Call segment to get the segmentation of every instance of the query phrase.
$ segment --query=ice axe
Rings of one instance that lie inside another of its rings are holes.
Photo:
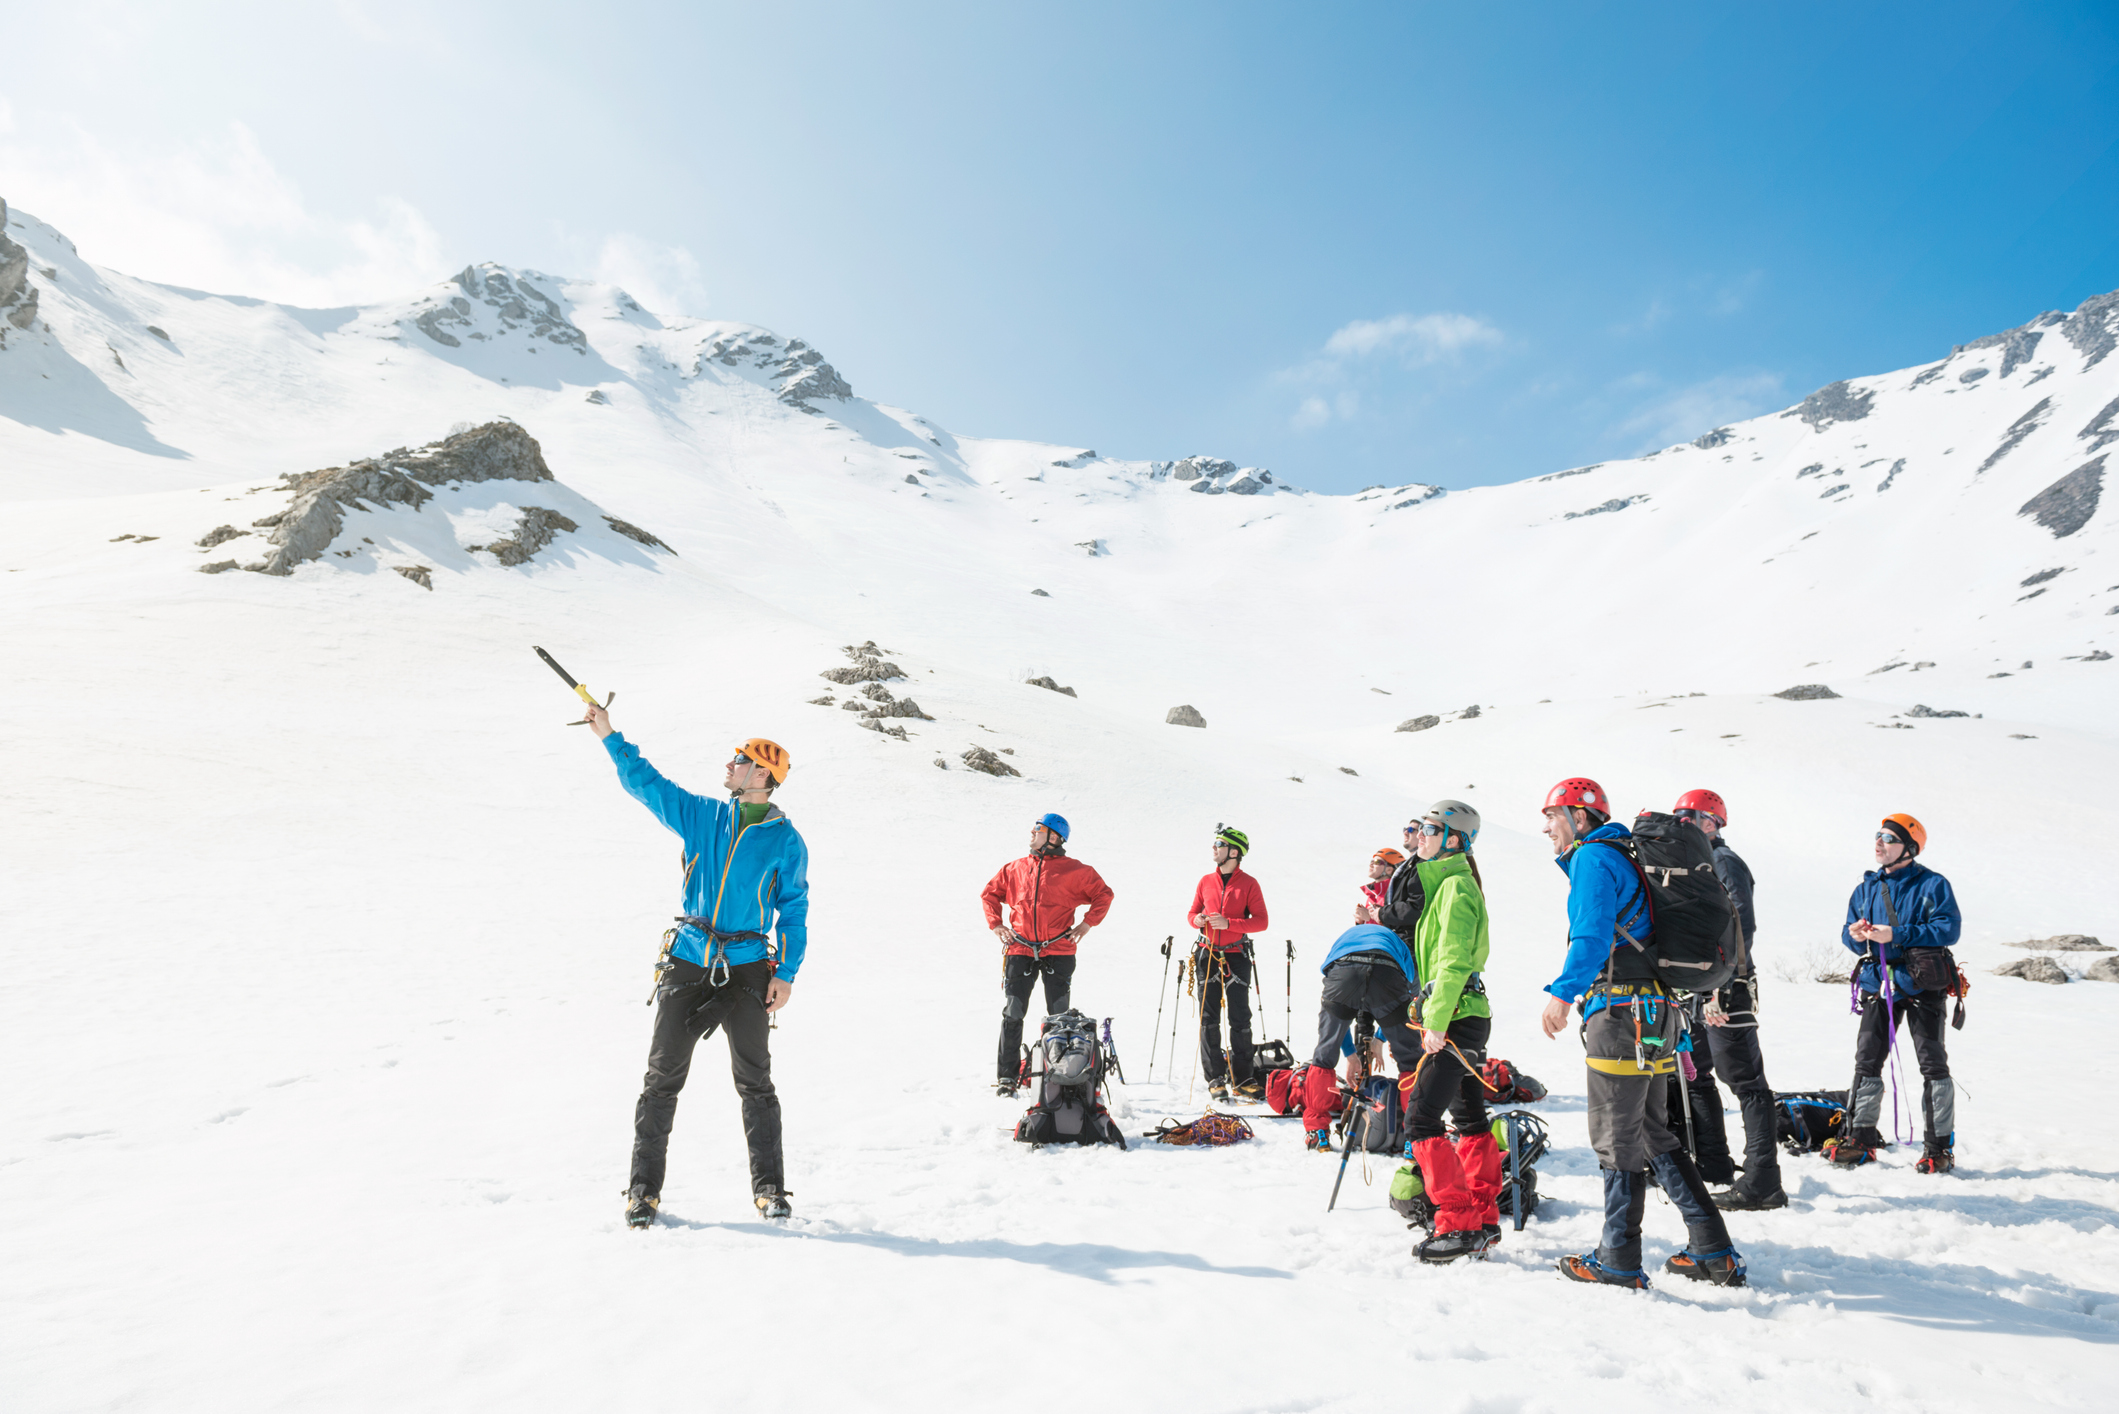
[[[609,693],[603,703],[599,704],[587,688],[566,671],[553,657],[542,648],[533,645],[534,652],[590,707],[608,707],[615,698],[615,691]],[[571,722],[566,725],[580,725],[589,724],[586,717],[580,721]]]

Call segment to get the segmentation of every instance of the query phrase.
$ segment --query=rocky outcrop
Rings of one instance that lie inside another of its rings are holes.
[[[1204,728],[1207,724],[1203,716],[1191,705],[1180,705],[1170,709],[1166,716],[1166,723],[1185,727]]]
[[[1022,774],[987,748],[974,746],[963,753],[960,759],[970,769],[998,777],[1005,776],[1016,777]]]
[[[2062,333],[2076,349],[2088,357],[2083,370],[2093,367],[2119,345],[2119,291],[2086,299],[2061,326]]]
[[[2029,981],[2053,985],[2064,984],[2070,981],[2068,974],[2053,959],[2042,956],[2032,956],[1994,969],[1994,975],[2016,977]]]
[[[2041,939],[2028,939],[2010,942],[2006,946],[2030,950],[2110,952],[2119,950],[2104,944],[2096,936],[2076,934],[2063,934]]]
[[[525,563],[549,543],[557,533],[577,531],[579,527],[573,520],[555,511],[535,506],[524,506],[521,510],[516,530],[512,536],[489,544],[466,546],[472,552],[483,551],[493,553],[503,566],[514,567]]]
[[[2101,958],[2084,971],[2084,980],[2108,982],[2119,982],[2119,956]]]
[[[1599,505],[1583,510],[1564,513],[1563,519],[1574,519],[1619,511],[1650,499],[1646,492],[1627,497],[1610,499]]]
[[[1051,676],[1041,676],[1027,680],[1029,685],[1038,687],[1071,697],[1078,697],[1075,689],[1058,684]]]
[[[425,589],[432,591],[431,567],[420,565],[401,565],[393,567],[395,571],[407,579]]]
[[[1821,432],[1834,423],[1856,421],[1867,417],[1873,408],[1874,391],[1854,389],[1848,381],[1842,380],[1819,389],[1794,408],[1782,413],[1782,417],[1799,417],[1815,431]]]
[[[2011,452],[2042,425],[2051,407],[2051,398],[2043,399],[2012,423],[1995,449],[1980,465],[1977,472],[1982,474]]]
[[[1416,732],[1428,730],[1441,724],[1441,716],[1434,714],[1425,714],[1402,721],[1394,730],[1398,732]]]
[[[2025,503],[2016,514],[2033,516],[2040,525],[2052,531],[2056,538],[2064,538],[2083,528],[2094,515],[2099,503],[2104,465],[2109,454],[2104,454],[2065,475]]]
[[[1822,684],[1795,685],[1772,695],[1777,698],[1793,701],[1801,701],[1835,699],[1842,696],[1827,686]]]
[[[846,646],[843,650],[851,661],[850,666],[824,670],[819,674],[828,680],[847,685],[882,682],[904,677],[904,672],[899,666],[882,658],[880,652],[872,640],[860,646]]]
[[[912,698],[897,699],[877,682],[870,681],[862,689],[862,695],[868,699],[868,705],[862,708],[867,718],[906,718],[932,721],[933,717],[923,711]]]
[[[1903,715],[1914,718],[1967,718],[1970,714],[1962,710],[1946,709],[1934,709],[1922,704],[1916,704]]]
[[[1952,356],[1997,347],[2003,350],[1999,376],[2005,379],[2018,367],[2033,356],[2043,336],[2042,331],[2064,322],[2065,316],[2056,311],[2044,313],[2022,326],[1953,347]]]
[[[2115,423],[2115,419],[2119,419],[2119,397],[2115,397],[2076,435],[2081,438],[2090,440],[2091,444],[2087,451],[2094,453],[2112,441],[2119,441],[2119,423]]]
[[[344,508],[367,509],[369,503],[420,508],[433,496],[429,486],[504,479],[549,482],[553,479],[535,439],[514,423],[502,421],[463,431],[415,450],[399,448],[383,457],[280,478],[293,495],[288,509],[252,522],[255,528],[270,529],[270,550],[262,562],[245,567],[278,577],[291,574],[295,565],[319,558],[342,529]],[[523,558],[549,540],[552,528],[575,529],[573,523],[555,513],[539,511],[545,517],[544,536]],[[513,545],[523,545],[519,531]]]
[[[606,514],[602,517],[607,525],[616,532],[643,545],[675,555],[675,551],[657,537],[641,528],[616,517]]]
[[[214,548],[228,541],[251,533],[223,523],[195,543],[202,548]]]
[[[818,352],[799,339],[783,342],[776,336],[761,329],[716,339],[702,350],[693,372],[702,371],[709,360],[730,367],[748,366],[764,373],[781,401],[808,413],[819,411],[808,404],[819,398],[847,399],[854,394],[849,384]]]
[[[465,268],[452,281],[463,292],[424,311],[413,320],[414,326],[434,341],[450,348],[462,347],[464,338],[483,342],[491,337],[479,327],[482,322],[478,307],[483,305],[504,334],[527,328],[529,337],[586,355],[588,345],[584,333],[569,320],[560,306],[525,277],[515,276],[498,265],[489,263]]]
[[[1702,450],[1709,450],[1723,446],[1733,441],[1735,435],[1729,427],[1721,427],[1711,431],[1694,440],[1691,445]]]
[[[7,209],[4,201],[0,201],[0,317],[16,329],[28,329],[36,318],[38,291],[28,280],[29,262],[27,250],[6,235]]]
[[[1190,491],[1211,495],[1227,494],[1256,495],[1276,485],[1271,472],[1257,468],[1241,468],[1226,460],[1202,456],[1191,456],[1172,463],[1156,463],[1151,466],[1151,479],[1170,479],[1187,484]]]

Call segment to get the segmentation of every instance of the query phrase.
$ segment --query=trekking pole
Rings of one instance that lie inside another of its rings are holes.
[[[1102,1042],[1113,1071],[1121,1084],[1126,1082],[1112,1036],[1112,1018],[1107,1017],[1103,1019]]]
[[[608,706],[615,698],[615,692],[610,693],[602,704],[598,704],[593,696],[585,686],[574,679],[553,657],[540,647],[533,645],[533,650],[589,707]],[[580,721],[567,724],[580,725],[589,724],[586,717]]]
[[[1526,1216],[1521,1177],[1520,1111],[1509,1111],[1506,1116],[1506,1132],[1508,1136],[1513,1229],[1519,1232],[1524,1228]]]
[[[1196,953],[1187,959],[1191,971],[1187,994],[1194,1000],[1196,1028],[1202,1043],[1204,1035],[1203,990],[1205,984],[1201,976],[1201,967]],[[1191,1103],[1197,1082],[1201,1044],[1196,1044],[1191,1048],[1192,1062],[1188,1075],[1187,1108]]]
[[[1164,997],[1168,987],[1168,977],[1174,936],[1167,936],[1161,950],[1166,963],[1158,995],[1158,1011],[1151,1040],[1151,1059],[1147,1079],[1152,1083],[1152,1074],[1158,1048]]]
[[[1290,1040],[1292,1050],[1292,965],[1294,958],[1294,946],[1291,940],[1285,940],[1286,956],[1284,991],[1284,1035]]]
[[[1347,1107],[1347,1119],[1342,1147],[1341,1160],[1328,1205],[1328,1212],[1334,1210],[1357,1133],[1366,1128],[1361,1122],[1359,1111],[1365,1100],[1369,1068],[1368,1053],[1370,1019],[1365,1013],[1356,1021],[1355,1036],[1356,1071],[1359,1081]]]

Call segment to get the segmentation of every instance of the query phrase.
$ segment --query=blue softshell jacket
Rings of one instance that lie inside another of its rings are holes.
[[[739,832],[740,816],[732,801],[705,797],[680,788],[661,775],[621,733],[613,732],[603,741],[625,789],[683,841],[685,876],[682,913],[708,919],[717,931],[774,933],[775,977],[793,983],[806,952],[807,847],[787,816],[774,805],[758,823]],[[681,926],[670,955],[701,966],[707,965],[708,937],[696,927]],[[725,944],[718,955],[733,965],[768,958],[768,943],[757,938]]]
[[[1630,831],[1617,823],[1607,823],[1590,832],[1554,862],[1569,877],[1569,946],[1559,977],[1544,990],[1570,1003],[1591,990],[1618,941],[1616,927],[1621,921],[1634,937],[1646,941],[1650,922],[1645,894],[1632,862],[1616,848],[1587,848],[1590,841],[1630,839]],[[1602,1009],[1604,999],[1598,996],[1585,1005],[1584,1017]]]
[[[1416,991],[1420,985],[1416,961],[1404,940],[1394,931],[1379,924],[1359,924],[1345,931],[1331,946],[1320,967],[1320,973],[1327,971],[1337,960],[1359,953],[1386,953],[1403,972]]]
[[[1962,919],[1948,879],[1915,861],[1889,874],[1870,869],[1851,895],[1842,936],[1843,945],[1858,956],[1872,946],[1853,939],[1847,929],[1858,920],[1891,926],[1892,908],[1898,920],[1891,943],[1879,945],[1885,962],[1891,965],[1894,991],[1907,995],[1917,990],[1902,964],[1910,947],[1952,947],[1961,935]],[[1881,990],[1879,967],[1867,961],[1857,971],[1860,990],[1872,993]],[[1885,890],[1889,890],[1890,908],[1885,907]]]

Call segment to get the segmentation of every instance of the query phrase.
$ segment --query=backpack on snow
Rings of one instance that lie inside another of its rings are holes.
[[[1099,1042],[1094,1020],[1072,1009],[1044,1019],[1038,1041],[1025,1065],[1038,1095],[1017,1125],[1014,1139],[1037,1146],[1060,1143],[1087,1145],[1113,1143],[1125,1149],[1124,1137],[1103,1103],[1102,1089],[1111,1058]]]
[[[1490,1092],[1487,1101],[1490,1105],[1530,1104],[1542,1101],[1548,1094],[1546,1086],[1516,1068],[1505,1059],[1494,1057],[1487,1060],[1481,1068],[1481,1079]]]
[[[1503,1157],[1502,1186],[1496,1200],[1498,1211],[1503,1216],[1516,1216],[1518,1209],[1526,1220],[1539,1205],[1537,1161],[1548,1151],[1549,1137],[1545,1124],[1538,1116],[1517,1110],[1494,1117],[1493,1132]],[[1512,1128],[1520,1153],[1511,1153],[1510,1132]]]
[[[1255,1042],[1252,1048],[1252,1075],[1265,1076],[1275,1069],[1291,1069],[1297,1067],[1297,1061],[1287,1041],[1277,1039]]]
[[[1700,830],[1665,813],[1643,812],[1636,818],[1630,838],[1585,841],[1612,847],[1627,857],[1645,889],[1649,919],[1646,936],[1638,939],[1618,924],[1620,946],[1631,946],[1646,955],[1657,981],[1670,990],[1704,994],[1716,991],[1744,969],[1745,957],[1740,917],[1714,869],[1712,844]]]
[[[1354,1097],[1341,1118],[1341,1137],[1347,1132],[1344,1126],[1355,1126],[1355,1146],[1370,1153],[1397,1153],[1404,1147],[1403,1110],[1400,1100],[1399,1082],[1387,1077],[1373,1076],[1363,1082],[1360,1092]]]
[[[1795,1156],[1819,1151],[1827,1141],[1840,1136],[1846,1122],[1848,1091],[1816,1091],[1812,1092],[1781,1092],[1774,1095],[1776,1114],[1776,1138],[1789,1154]]]

